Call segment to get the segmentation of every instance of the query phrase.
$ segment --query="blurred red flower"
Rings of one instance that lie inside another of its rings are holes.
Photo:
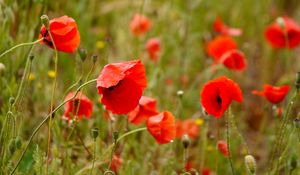
[[[177,138],[181,139],[184,134],[187,134],[190,138],[195,139],[198,137],[199,133],[199,127],[194,119],[188,119],[183,121],[179,120],[176,123],[176,138]]]
[[[155,139],[159,144],[164,144],[168,143],[173,140],[174,140],[176,135],[175,118],[170,112],[166,111],[158,114],[147,119],[147,128],[149,132]]]
[[[242,102],[243,98],[241,90],[238,84],[224,76],[220,76],[222,77],[217,78],[206,83],[203,88],[200,94],[201,98],[201,101],[202,105],[207,113],[216,117],[216,118],[220,118],[224,113],[227,109],[231,103],[232,99],[238,102]]]
[[[64,116],[69,120],[70,120],[77,115],[78,119],[81,119],[83,115],[84,116],[87,118],[90,118],[93,112],[93,104],[91,100],[82,93],[80,91],[73,100],[71,100],[65,104],[64,109]],[[65,98],[65,100],[67,100],[73,97],[75,94],[74,92],[70,92]]]
[[[143,95],[139,101],[139,105],[132,111],[128,113],[128,120],[129,122],[134,124],[137,125],[148,119],[148,118],[157,114],[158,114],[156,107],[157,102],[156,99],[144,96]]]
[[[207,43],[207,51],[208,55],[212,57],[216,63],[218,63],[220,59],[223,54],[230,50],[236,49],[237,48],[237,44],[236,43],[231,37],[227,36],[219,36]]]
[[[236,36],[240,36],[242,34],[242,30],[237,28],[232,28],[223,23],[222,19],[218,16],[215,21],[213,27],[214,25],[214,30],[219,33],[223,35]]]
[[[135,14],[132,19],[130,23],[130,28],[133,35],[138,36],[145,33],[149,31],[151,26],[151,22],[146,16],[139,14]]]
[[[202,173],[202,175],[210,175],[210,171],[211,172],[209,168],[203,168]]]
[[[257,95],[264,97],[270,102],[274,104],[277,104],[284,100],[285,96],[286,96],[290,89],[290,86],[286,85],[280,86],[274,86],[267,84],[266,84],[263,86],[264,90],[262,91],[253,90],[252,93],[252,94]]]
[[[49,25],[50,31],[57,49],[59,51],[70,53],[74,52],[78,47],[80,43],[80,36],[79,32],[77,28],[77,25],[74,19],[67,16],[61,16],[63,17],[55,18],[49,21]],[[51,39],[49,33],[44,25],[41,28],[39,38],[45,38],[39,43],[44,44],[53,49],[53,44]]]
[[[300,43],[300,26],[292,19],[288,17],[279,17],[276,22],[273,23],[266,28],[265,33],[265,37],[270,44],[275,48],[283,48],[287,47],[289,48],[293,48],[297,47]]]
[[[222,153],[226,158],[229,154],[228,147],[227,143],[223,140],[219,140],[217,143],[217,147],[220,153]]]
[[[119,156],[115,155],[113,155],[113,158],[111,164],[110,169],[115,172],[119,172],[117,171],[121,168],[123,161]]]
[[[147,85],[147,81],[144,66],[139,59],[135,61],[129,61],[109,64],[104,67],[97,79],[97,83],[98,93],[102,95],[101,103],[105,105],[107,110],[109,110],[113,113],[118,114],[126,114],[131,111],[137,106],[142,95],[143,91]]]
[[[240,51],[234,49],[234,50],[227,51],[227,52],[223,54],[220,60],[221,63],[229,69],[240,71],[243,71],[246,67],[247,65],[246,60],[244,54]]]
[[[157,38],[152,38],[148,40],[146,44],[146,49],[150,58],[151,59],[155,61],[158,60],[159,56],[159,53],[161,49],[160,42],[161,41]]]

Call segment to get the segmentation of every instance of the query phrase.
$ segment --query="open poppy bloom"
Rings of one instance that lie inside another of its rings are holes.
[[[285,96],[286,96],[290,89],[290,86],[286,85],[280,86],[278,87],[267,84],[266,84],[263,86],[264,90],[262,91],[253,90],[252,93],[252,94],[257,95],[264,97],[270,102],[274,104],[277,104],[284,100]]]
[[[156,99],[144,96],[143,95],[139,101],[139,105],[132,111],[128,113],[128,120],[129,122],[134,124],[137,125],[145,121],[150,117],[155,115],[158,114],[156,107],[157,102]]]
[[[61,16],[63,17],[55,18],[49,21],[49,25],[50,31],[47,31],[46,27],[43,25],[41,28],[39,38],[45,38],[39,43],[44,44],[45,44],[49,47],[53,49],[54,49],[52,41],[50,37],[49,32],[51,32],[55,45],[58,51],[66,52],[69,53],[73,53],[78,47],[80,43],[80,36],[79,32],[77,28],[77,25],[74,19],[67,16]]]
[[[277,21],[268,26],[265,31],[265,37],[270,44],[275,48],[283,48],[287,47],[291,49],[297,47],[300,43],[300,26],[292,19],[288,17],[281,17],[277,19]]]
[[[130,28],[133,35],[138,36],[147,32],[150,30],[151,24],[150,20],[145,16],[140,14],[135,14],[130,23]]]
[[[160,144],[164,144],[168,143],[173,140],[174,140],[176,135],[175,118],[170,112],[166,111],[158,114],[147,119],[147,129],[151,135],[155,138],[156,142]]]
[[[202,105],[207,113],[216,117],[216,118],[220,118],[224,113],[227,109],[233,100],[238,102],[242,102],[243,98],[241,90],[238,84],[224,76],[220,76],[222,77],[217,78],[206,83],[202,89],[201,93],[200,93]]]
[[[237,44],[236,43],[231,37],[227,36],[219,36],[212,40],[213,41],[208,42],[206,50],[209,56],[211,56],[215,61],[217,64],[220,60],[220,59],[225,52],[226,54],[226,52],[237,48]]]
[[[214,30],[219,33],[223,35],[236,36],[240,36],[242,34],[242,30],[237,28],[232,28],[223,23],[222,19],[219,17],[217,17],[215,21],[213,27],[214,25]]]
[[[114,154],[112,160],[111,164],[110,169],[115,172],[119,172],[117,171],[121,168],[123,161],[119,156],[115,155]]]
[[[147,85],[147,81],[144,66],[139,59],[135,61],[129,61],[109,64],[104,67],[97,79],[97,85],[98,93],[102,95],[101,103],[105,105],[107,110],[109,110],[113,113],[118,114],[126,114],[131,111],[137,106],[142,95],[143,91]]]
[[[176,138],[177,138],[181,139],[184,134],[187,134],[189,137],[190,138],[196,139],[198,137],[199,133],[199,125],[197,125],[196,120],[192,119],[188,119],[183,121],[178,120],[176,123]]]
[[[240,51],[234,49],[234,50],[227,51],[227,52],[223,54],[220,60],[221,63],[229,69],[240,71],[243,71],[246,67],[247,65],[246,60],[244,54]]]
[[[91,100],[83,94],[80,91],[73,100],[71,100],[65,104],[64,111],[64,116],[69,120],[70,120],[77,115],[78,119],[82,119],[83,116],[87,117],[85,118],[90,118],[93,112],[93,104]],[[66,96],[65,100],[67,100],[73,97],[76,94],[73,92],[71,92]]]
[[[157,38],[152,38],[148,40],[146,44],[146,49],[150,58],[155,61],[156,59],[157,61],[159,57],[159,53],[161,49],[160,42],[161,41]]]
[[[221,152],[226,158],[229,154],[228,147],[227,143],[223,140],[219,140],[217,143],[217,147],[220,153]]]
[[[202,175],[210,175],[211,173],[210,174],[211,170],[208,168],[203,168],[202,173]]]

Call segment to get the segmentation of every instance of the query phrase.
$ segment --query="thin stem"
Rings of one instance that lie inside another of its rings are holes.
[[[37,40],[32,42],[24,43],[19,44],[7,50],[0,55],[0,58],[7,54],[8,53],[9,53],[15,49],[22,46],[32,45],[38,43],[44,39],[45,38],[41,38]]]
[[[94,167],[96,156],[96,139],[94,139],[94,149],[93,158],[92,167],[90,173],[90,175],[92,175],[92,174]]]
[[[55,67],[54,71],[55,73],[53,84],[52,90],[51,101],[50,111],[52,112],[54,105],[54,97],[56,88],[57,76],[58,59],[58,53],[55,42],[50,31],[48,32],[51,40],[52,41],[55,52],[55,57],[54,61]],[[47,152],[46,169],[46,175],[48,174],[49,164],[49,159],[51,139],[51,130],[52,118],[51,116],[49,121],[48,128],[48,137]]]
[[[45,118],[36,128],[31,135],[27,144],[18,161],[16,165],[10,174],[10,175],[14,174],[14,173],[18,167],[26,152],[29,146],[33,139],[36,134],[40,129],[47,121],[50,117],[64,105],[68,102],[75,99],[76,95],[78,94],[82,87],[88,85],[97,81],[97,79],[93,79],[85,83],[78,87],[73,96],[70,98],[66,100],[60,104],[52,111],[48,114]]]
[[[230,138],[230,117],[231,109],[229,108],[226,113],[227,118],[226,121],[226,133],[227,139],[228,153],[229,153],[228,157],[232,173],[232,175],[235,175],[235,171],[233,166],[232,157],[231,151]]]

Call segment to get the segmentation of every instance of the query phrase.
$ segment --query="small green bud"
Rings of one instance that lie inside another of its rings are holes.
[[[12,155],[14,153],[16,149],[15,140],[13,139],[11,139],[9,143],[9,150]]]
[[[292,171],[296,169],[297,167],[297,163],[298,165],[297,160],[296,154],[295,156],[294,154],[291,158],[290,163],[290,167]]]
[[[115,143],[116,143],[119,137],[119,132],[118,131],[114,131],[113,134],[113,138]]]
[[[14,97],[10,97],[9,100],[9,102],[11,105],[15,103],[15,98]]]
[[[99,56],[95,55],[92,55],[92,58],[94,65],[97,61],[97,57]]]
[[[182,143],[185,149],[187,149],[189,147],[190,143],[190,139],[188,135],[186,134],[182,136]]]
[[[34,55],[30,55],[29,57],[31,61],[34,59]]]
[[[99,129],[97,128],[93,128],[92,131],[92,135],[93,139],[96,139],[98,137],[99,133]]]
[[[80,57],[83,63],[86,59],[87,55],[87,50],[85,49],[78,49],[78,52]]]
[[[22,141],[20,137],[18,135],[15,139],[15,145],[17,149],[20,149],[22,145]]]
[[[251,155],[246,155],[245,158],[245,163],[247,168],[250,173],[255,174],[256,172],[256,163],[255,158]]]
[[[296,78],[295,85],[297,90],[300,90],[300,72],[297,72],[296,74]]]
[[[4,74],[6,70],[6,68],[4,64],[2,63],[0,63],[0,78],[3,74],[4,76]]]
[[[49,21],[49,17],[47,15],[43,15],[39,18],[41,18],[42,25],[43,24],[46,28],[48,31],[50,28]]]

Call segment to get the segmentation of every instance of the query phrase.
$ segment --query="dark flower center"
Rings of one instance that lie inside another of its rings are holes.
[[[220,105],[222,102],[222,100],[220,96],[218,94],[217,99],[217,101]]]

